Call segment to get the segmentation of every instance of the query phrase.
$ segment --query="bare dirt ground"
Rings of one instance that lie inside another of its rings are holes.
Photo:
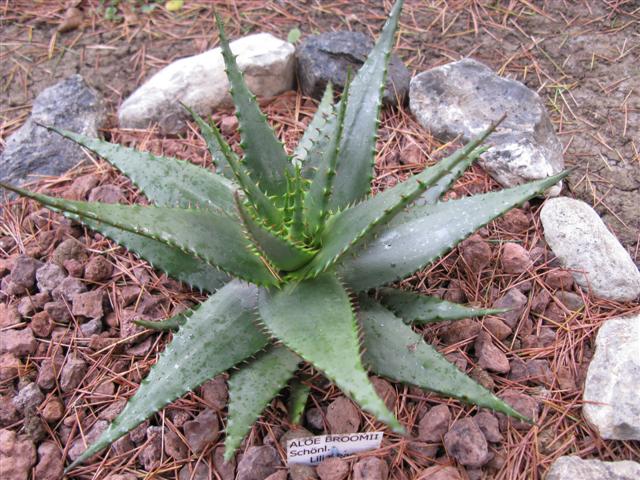
[[[640,4],[636,1],[508,1],[494,2],[456,1],[407,1],[402,18],[397,52],[414,73],[466,56],[474,56],[501,73],[526,83],[543,97],[565,148],[566,165],[578,167],[568,183],[569,192],[592,203],[638,262],[640,256],[640,72]],[[123,1],[118,22],[106,21],[97,1],[83,3],[83,27],[63,34],[55,32],[66,9],[62,2],[7,2],[0,6],[0,142],[21,125],[29,114],[31,101],[44,88],[73,73],[79,73],[104,95],[110,118],[104,136],[115,141],[209,165],[203,141],[192,131],[181,137],[163,138],[154,131],[118,131],[114,116],[120,102],[149,76],[171,60],[204,51],[218,43],[212,13],[214,8],[223,16],[232,36],[266,30],[285,38],[293,26],[307,34],[334,29],[352,29],[376,34],[392,2],[284,2],[279,1],[187,2],[181,12],[169,13],[158,7],[150,13],[133,13]],[[581,386],[598,327],[607,318],[640,310],[637,306],[598,301],[578,292],[586,305],[575,312],[552,299],[551,306],[536,312],[532,305],[542,292],[555,293],[547,278],[559,270],[548,250],[535,267],[520,276],[502,273],[499,260],[502,242],[517,242],[528,250],[545,246],[537,213],[539,202],[533,202],[521,210],[527,223],[497,221],[480,233],[492,247],[493,261],[480,274],[472,272],[456,250],[437,264],[406,282],[420,291],[486,307],[514,287],[524,292],[530,302],[519,318],[524,323],[531,320],[531,335],[540,338],[549,327],[555,334],[553,343],[526,343],[524,333],[516,333],[498,344],[510,359],[548,360],[553,377],[546,381],[519,382],[497,374],[485,379],[497,394],[513,388],[536,399],[541,409],[537,425],[527,430],[505,429],[503,441],[493,447],[505,463],[483,471],[483,478],[512,479],[539,479],[557,456],[572,454],[609,460],[640,458],[640,446],[633,442],[603,442],[581,417]],[[80,355],[90,366],[78,390],[64,394],[56,388],[47,393],[47,398],[60,397],[65,404],[65,417],[44,427],[45,436],[66,452],[74,439],[80,438],[113,402],[131,395],[169,336],[156,334],[144,349],[92,348],[74,319],[65,338],[40,339],[38,352],[21,368],[20,379],[35,379],[44,360],[60,347],[66,356]],[[115,267],[110,281],[90,286],[104,291],[115,317],[122,315],[121,291],[128,285],[140,286],[144,294],[162,297],[164,314],[203,298],[173,283],[101,237],[85,231],[79,236],[92,255],[103,254]],[[380,137],[377,188],[381,188],[441,157],[440,142],[418,126],[405,109],[385,113]],[[46,260],[62,235],[58,216],[44,222],[22,222],[37,206],[18,200],[16,209],[4,209],[1,232],[17,241],[1,254],[6,260],[26,252]],[[165,457],[147,474],[137,462],[144,443],[123,454],[102,457],[73,473],[72,478],[104,478],[109,474],[131,472],[142,478],[175,478],[183,464],[199,460],[212,465],[208,452],[178,460]],[[312,102],[291,91],[264,106],[288,145],[294,144],[313,109]],[[449,405],[455,418],[474,411],[455,402],[396,385],[396,413],[414,434],[425,409],[441,403]],[[378,455],[389,463],[393,478],[420,478],[420,472],[435,460],[417,455],[406,439],[390,435]],[[101,183],[121,186],[129,202],[140,200],[132,185],[100,161],[62,178],[40,180],[37,186],[59,194],[80,174],[95,175]],[[275,433],[287,429],[283,400],[276,400],[252,431],[246,445],[259,444]],[[427,328],[424,334],[447,354],[456,353],[474,371],[473,338],[451,343],[444,342],[443,326]],[[474,168],[457,183],[452,195],[468,195],[497,187],[479,168]],[[340,393],[312,375],[313,403],[323,408]],[[198,391],[173,404],[172,408],[193,414],[204,406]],[[179,428],[163,413],[152,422],[179,432]],[[12,395],[18,379],[0,382],[0,394]],[[27,423],[22,418],[9,427],[24,432]],[[119,337],[118,325],[105,329],[111,337]],[[560,384],[568,374],[576,385]],[[51,245],[42,245],[43,238],[56,239]],[[439,462],[452,462],[445,456],[439,456]],[[363,415],[367,426],[375,423]],[[102,386],[112,382],[113,391]]]

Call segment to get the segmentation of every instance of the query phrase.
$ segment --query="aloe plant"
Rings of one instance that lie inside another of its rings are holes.
[[[147,377],[109,428],[69,468],[83,462],[174,400],[213,377],[231,368],[225,456],[230,458],[265,407],[291,381],[302,361],[312,364],[360,406],[399,433],[404,429],[378,396],[369,380],[368,371],[520,418],[525,418],[456,368],[412,330],[412,325],[499,312],[454,305],[439,299],[386,287],[432,263],[470,234],[503,213],[557,183],[565,174],[500,191],[444,202],[438,200],[454,180],[484,151],[480,145],[496,125],[449,157],[385,191],[371,196],[377,125],[386,70],[402,5],[397,1],[370,56],[334,106],[331,85],[327,89],[315,116],[292,155],[288,155],[261,113],[238,68],[218,18],[223,56],[237,113],[244,157],[235,154],[214,126],[192,112],[216,164],[216,173],[173,158],[156,156],[66,131],[51,129],[98,154],[126,174],[154,204],[150,206],[106,204],[58,199],[5,184],[1,185],[80,222],[132,250],[155,267],[200,290],[211,292],[211,296],[194,310],[164,322],[144,324],[155,329],[178,329]],[[298,422],[308,391],[298,383],[292,390],[292,420]]]

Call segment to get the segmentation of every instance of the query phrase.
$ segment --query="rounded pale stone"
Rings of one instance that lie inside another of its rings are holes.
[[[201,115],[209,115],[215,108],[232,105],[221,48],[217,47],[201,54],[177,60],[155,74],[123,102],[118,113],[120,126],[126,128],[144,128],[157,121],[164,132],[177,132],[185,128],[185,121],[187,117],[179,102],[193,108]],[[231,50],[237,56],[236,61],[240,70],[244,73],[245,79],[250,90],[259,97],[272,97],[292,88],[294,75],[294,47],[289,43],[279,39],[268,33],[259,33],[241,38],[230,43]]]
[[[640,295],[640,273],[628,253],[615,237],[607,228],[596,212],[584,202],[566,197],[560,197],[547,201],[541,211],[540,216],[544,229],[544,237],[554,253],[565,268],[571,269],[576,283],[599,297],[617,301],[632,301]]]
[[[640,476],[640,464],[636,462],[632,461],[603,462],[596,459],[583,460],[576,456],[564,456],[557,459],[552,465],[544,480],[573,480],[577,479],[584,480],[637,480]]]
[[[583,413],[585,417],[598,431],[602,438],[621,440],[640,440],[640,404],[639,400],[640,380],[640,315],[608,320],[601,326],[596,339],[596,350],[589,366],[585,383]]]

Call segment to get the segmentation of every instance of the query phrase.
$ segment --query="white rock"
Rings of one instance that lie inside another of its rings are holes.
[[[626,461],[604,462],[595,459],[583,460],[576,456],[564,456],[558,458],[552,465],[544,480],[636,480],[640,478],[640,464],[633,461]]]
[[[541,211],[540,217],[544,228],[544,235],[547,242],[564,267],[572,270],[576,283],[599,297],[617,301],[631,301],[640,295],[640,273],[628,253],[615,237],[607,228],[598,215],[590,206],[581,201],[565,197],[547,200]]]
[[[601,327],[597,335],[595,354],[589,366],[585,383],[584,396],[583,415],[598,431],[601,437],[605,439],[630,440],[640,440],[640,315],[607,320]]]
[[[215,108],[232,105],[221,48],[217,47],[201,54],[177,60],[158,72],[134,92],[121,106],[118,113],[120,126],[126,128],[145,128],[157,121],[164,132],[177,132],[184,128],[186,116],[178,102],[188,105],[201,115],[209,115]],[[294,46],[267,33],[258,33],[235,40],[230,45],[232,51],[237,57],[236,61],[249,87],[254,94],[261,97],[272,97],[292,88],[294,76]]]
[[[508,187],[547,177],[560,172],[564,167],[562,146],[556,135],[543,102],[536,92],[517,81],[501,77],[487,66],[470,58],[466,58],[421,73],[410,81],[410,109],[421,125],[429,129],[437,136],[449,139],[460,136],[466,142],[480,133],[505,112],[508,116],[486,142],[492,147],[481,156],[479,162],[487,172],[501,184]],[[560,185],[548,190],[548,195],[559,195]]]

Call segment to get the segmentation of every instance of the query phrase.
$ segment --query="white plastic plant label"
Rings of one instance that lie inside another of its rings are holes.
[[[288,464],[295,464],[316,465],[328,458],[333,457],[344,457],[356,453],[368,451],[376,449],[380,447],[383,437],[383,432],[367,432],[365,433],[333,434],[293,439],[287,442],[287,460]]]

